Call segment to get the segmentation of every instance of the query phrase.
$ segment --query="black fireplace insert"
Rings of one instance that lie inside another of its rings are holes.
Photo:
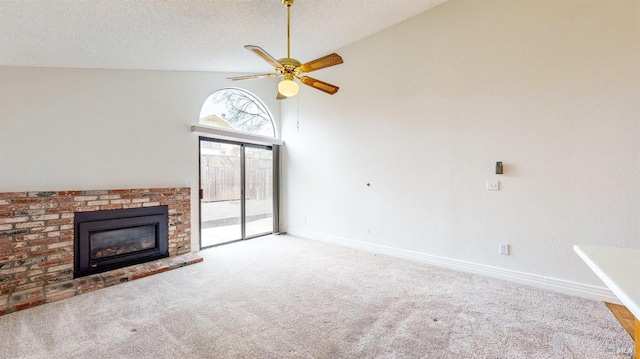
[[[74,278],[85,276],[166,257],[168,257],[168,206],[153,206],[140,208],[78,212],[74,214],[74,245]]]

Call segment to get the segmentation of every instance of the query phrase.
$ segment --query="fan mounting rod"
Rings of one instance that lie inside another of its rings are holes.
[[[293,4],[294,0],[282,0],[282,4],[287,8],[287,57],[290,58],[290,17],[291,7]]]

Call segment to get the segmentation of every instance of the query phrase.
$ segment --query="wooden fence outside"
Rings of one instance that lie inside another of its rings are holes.
[[[203,190],[203,201],[209,202],[216,201],[231,201],[240,199],[241,182],[240,171],[240,158],[217,155],[202,155],[201,162],[201,187]],[[250,200],[255,200],[268,199],[272,198],[273,180],[272,159],[262,159],[246,158],[246,171],[245,176],[246,186],[245,199]]]

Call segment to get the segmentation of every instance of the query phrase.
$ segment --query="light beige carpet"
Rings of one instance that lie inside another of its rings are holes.
[[[205,262],[0,317],[0,358],[441,358],[630,358],[633,342],[602,303],[581,299],[502,281],[288,236],[271,236],[201,251]]]

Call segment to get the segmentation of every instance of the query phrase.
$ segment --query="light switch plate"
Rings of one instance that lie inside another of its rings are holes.
[[[489,191],[499,191],[499,181],[495,181],[489,180],[486,183],[486,189]]]

